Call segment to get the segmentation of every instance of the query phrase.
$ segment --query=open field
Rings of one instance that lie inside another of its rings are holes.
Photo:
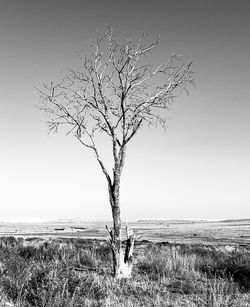
[[[139,240],[146,240],[156,242],[162,241],[172,243],[190,243],[195,244],[200,243],[216,245],[237,245],[248,247],[250,243],[250,219],[242,220],[207,221],[190,221],[180,220],[176,221],[166,220],[148,221],[144,220],[135,222],[129,222],[128,224],[134,231]],[[106,221],[62,220],[52,222],[36,223],[12,223],[0,222],[0,236],[19,236],[28,237],[32,236],[41,237],[77,237],[93,239],[102,239],[106,237],[105,224],[111,225],[111,223]]]
[[[73,238],[27,238],[1,237],[0,242],[0,306],[31,307],[67,307],[71,306],[130,307],[138,306],[143,307],[159,306],[174,307],[245,307],[250,306],[250,252],[246,250],[222,251],[210,247],[198,245],[194,246],[144,242],[137,242],[135,250],[135,263],[132,277],[127,280],[114,279],[111,274],[112,269],[110,252],[105,242],[100,240]]]
[[[0,252],[0,306],[31,307],[66,307],[73,306],[132,307],[136,306],[147,307],[155,306],[178,307],[245,307],[250,306],[250,244],[249,240],[250,224],[249,220],[208,222],[168,221],[142,221],[128,224],[134,229],[138,239],[135,244],[133,276],[127,280],[117,280],[112,277],[112,264],[110,251],[104,239],[105,235],[105,222],[73,221],[61,221],[45,223],[1,223]]]

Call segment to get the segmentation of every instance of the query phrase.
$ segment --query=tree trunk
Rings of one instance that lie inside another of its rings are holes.
[[[134,243],[134,236],[132,230],[129,231],[126,227],[127,240],[126,241],[125,254],[122,247],[122,235],[121,230],[122,232],[120,212],[119,193],[119,180],[113,183],[112,189],[110,189],[110,200],[112,212],[113,223],[113,227],[110,231],[108,227],[107,228],[110,237],[108,241],[111,248],[113,260],[113,273],[116,278],[129,278],[132,272],[133,258],[132,258]]]
[[[113,154],[114,158],[113,179],[113,183],[108,175],[108,182],[109,196],[112,213],[113,223],[113,227],[110,231],[106,225],[106,227],[109,233],[108,242],[111,248],[113,259],[113,273],[116,278],[127,278],[131,276],[132,268],[132,256],[134,244],[134,236],[132,231],[129,232],[127,228],[126,229],[127,238],[126,243],[125,253],[123,252],[122,245],[122,233],[120,207],[120,181],[122,170],[124,165],[126,152],[126,148],[125,144],[122,145],[118,154],[117,147],[117,142],[115,138],[113,140]]]

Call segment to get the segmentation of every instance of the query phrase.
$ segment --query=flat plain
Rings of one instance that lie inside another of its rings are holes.
[[[230,220],[211,221],[203,220],[198,221],[190,220],[146,220],[132,221],[127,223],[128,227],[132,228],[138,241],[166,242],[173,243],[202,244],[217,246],[233,246],[250,247],[250,219],[234,219]],[[105,225],[113,226],[110,221],[90,221],[82,219],[70,219],[68,220],[60,220],[36,223],[32,222],[26,223],[0,222],[0,236],[31,237],[67,237],[90,239],[105,239],[106,233]]]

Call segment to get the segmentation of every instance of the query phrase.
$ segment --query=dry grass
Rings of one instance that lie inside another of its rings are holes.
[[[75,239],[56,239],[49,241],[16,239],[12,237],[0,239],[0,285],[1,295],[0,300],[1,306],[7,306],[6,301],[13,306],[27,307],[32,306],[56,307],[71,306],[176,306],[201,306],[214,307],[237,306],[242,307],[250,305],[249,285],[250,281],[249,271],[250,267],[248,252],[221,252],[211,248],[180,245],[182,246],[162,246],[149,243],[141,247],[137,246],[137,254],[133,277],[128,280],[116,280],[111,277],[111,261],[109,251],[104,242]]]

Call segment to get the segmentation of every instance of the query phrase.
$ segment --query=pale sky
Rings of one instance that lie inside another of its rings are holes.
[[[42,82],[59,81],[65,68],[78,66],[78,60],[74,52],[85,53],[91,39],[96,37],[97,29],[107,22],[113,28],[118,38],[127,38],[130,34],[135,38],[146,32],[153,40],[160,34],[160,45],[152,56],[154,63],[159,63],[174,53],[181,54],[186,62],[193,60],[197,88],[190,89],[190,96],[180,96],[167,116],[171,117],[167,131],[144,127],[129,146],[121,186],[122,216],[124,220],[149,218],[164,219],[191,219],[250,218],[250,17],[250,2],[245,0],[234,1],[230,0],[210,1],[199,0],[179,1],[127,1],[82,1],[57,1],[11,0],[0,2],[0,197],[1,219],[46,218],[111,218],[106,180],[92,153],[82,146],[71,136],[66,136],[62,133],[48,136],[42,115],[34,106],[40,102],[33,87],[41,87]],[[103,142],[103,155],[108,151],[108,144]],[[105,157],[108,164],[110,157]]]

